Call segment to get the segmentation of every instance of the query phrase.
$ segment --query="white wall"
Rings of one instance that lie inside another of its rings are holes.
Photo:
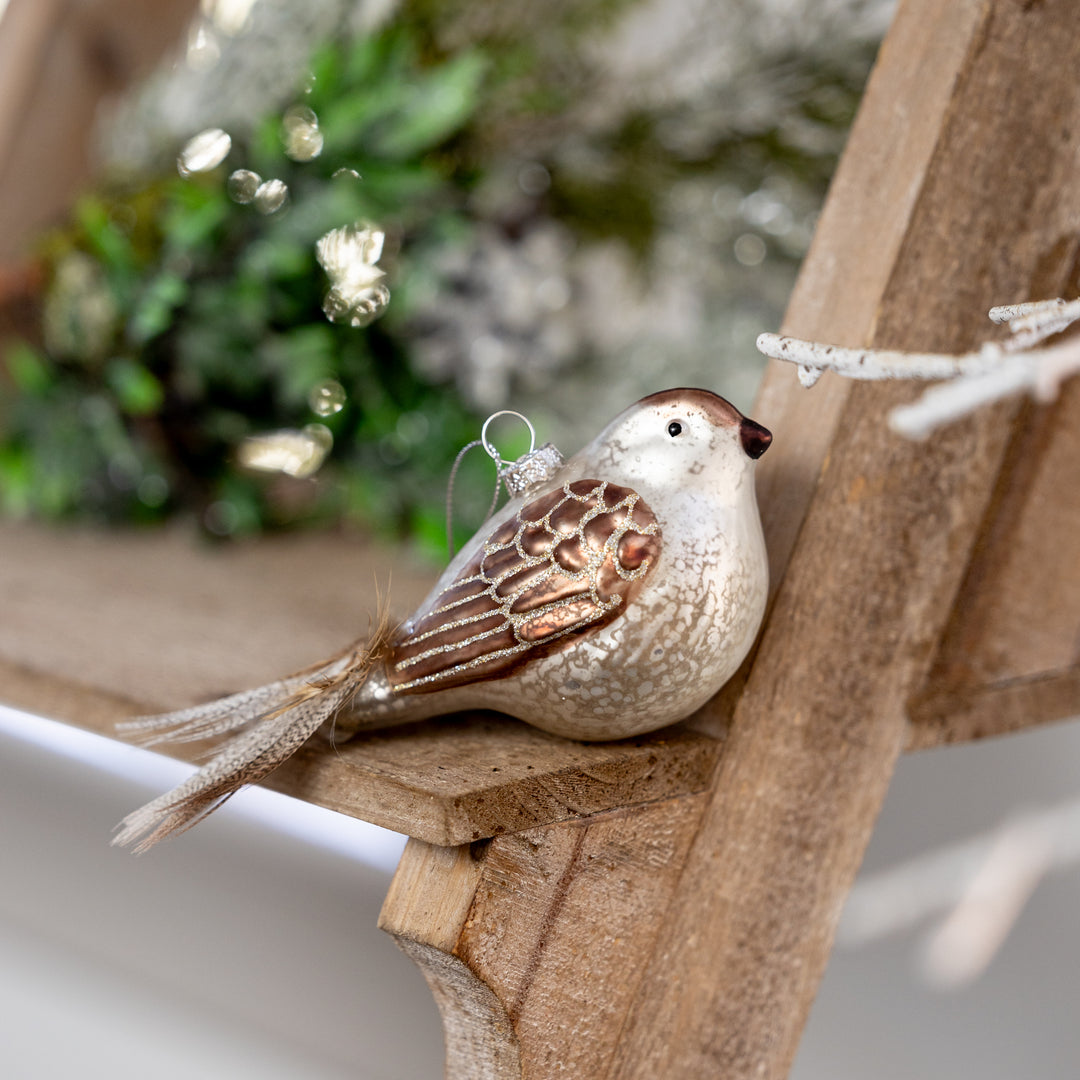
[[[419,971],[374,925],[402,837],[259,790],[235,799],[197,830],[140,858],[108,847],[110,829],[123,814],[176,779],[183,766],[86,735],[99,745],[98,764],[63,756],[9,734],[0,736],[0,1075],[6,1079],[243,1080],[439,1077],[443,1046],[437,1013]],[[281,809],[310,830],[307,838],[286,834],[264,821]],[[148,786],[98,768],[119,762],[119,768],[153,773]],[[321,834],[337,851],[313,842]]]
[[[107,847],[109,829],[126,811],[175,780],[181,765],[81,733],[39,724],[38,738],[60,737],[64,754],[10,733],[27,727],[11,719],[0,737],[0,1074],[4,1079],[221,1080],[436,1078],[442,1075],[441,1036],[436,1012],[420,974],[374,926],[401,838],[268,792],[246,792],[196,830],[138,859]],[[963,990],[941,991],[928,986],[916,961],[928,924],[871,945],[836,951],[797,1059],[793,1080],[1019,1080],[1075,1080],[1080,1071],[1080,875],[1075,864],[1047,876],[982,979]],[[1080,723],[981,744],[905,757],[868,855],[865,876],[936,847],[993,828],[1021,808],[1050,805],[1080,794]]]

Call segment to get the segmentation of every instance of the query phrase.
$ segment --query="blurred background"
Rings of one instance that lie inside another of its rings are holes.
[[[260,536],[320,529],[383,543],[433,567],[445,556],[445,482],[455,455],[493,410],[515,408],[569,453],[626,403],[672,384],[706,385],[748,410],[763,366],[752,341],[779,321],[893,4],[879,0],[567,0],[513,7],[490,0],[161,0],[152,17],[134,0],[0,0],[0,518],[0,560],[12,521],[115,530],[177,529],[198,544],[250,543]],[[265,791],[249,792],[169,851],[140,861],[104,848],[102,828],[183,774],[183,765],[6,709],[0,719],[0,1059],[12,1077],[434,1077],[441,1073],[441,1034],[426,985],[374,924],[402,839]],[[795,1067],[795,1077],[1074,1077],[1080,1067],[1077,836],[1080,733],[1068,725],[996,742],[904,758]],[[459,534],[471,533],[491,498],[491,464],[474,455],[455,492]],[[520,453],[524,435],[507,429],[504,454]],[[950,925],[983,926],[974,944]]]
[[[499,3],[223,0],[165,5],[182,44],[166,44],[162,25],[139,41],[137,5],[101,2],[27,4],[12,0],[3,22],[9,62],[0,83],[0,304],[5,342],[0,420],[0,510],[8,515],[142,524],[180,517],[219,537],[341,522],[441,553],[447,465],[489,413],[509,406],[529,414],[544,438],[574,449],[626,403],[669,385],[707,385],[749,409],[762,365],[753,338],[777,324],[892,5],[861,0],[821,4],[620,0],[572,0],[511,11]],[[488,473],[461,493],[486,507]],[[166,57],[142,79],[132,76],[160,51]]]

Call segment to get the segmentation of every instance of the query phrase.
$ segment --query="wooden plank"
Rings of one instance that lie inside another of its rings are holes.
[[[721,750],[719,742],[678,725],[652,735],[610,743],[579,743],[546,734],[497,714],[467,714],[358,737],[329,754],[325,745],[306,748],[269,778],[267,786],[435,844],[459,844],[705,789]]]
[[[669,902],[657,895],[637,937],[609,934],[594,984],[592,927],[608,918],[605,898],[618,879],[636,885],[638,878],[614,861],[590,911],[546,905],[541,940],[568,940],[555,974],[575,992],[545,999],[539,1046],[514,1008],[533,969],[510,949],[455,946],[453,954],[498,1001],[517,1038],[518,1061],[480,1073],[451,1058],[448,1076],[555,1076],[562,1068],[551,1052],[590,1063],[582,1075],[617,1077],[780,1077],[786,1074],[828,955],[835,925],[906,735],[905,701],[922,686],[974,548],[994,503],[997,478],[1012,440],[1016,406],[989,410],[924,445],[903,444],[885,426],[887,409],[916,392],[904,386],[829,386],[804,395],[788,373],[771,372],[755,412],[778,436],[760,474],[764,517],[779,585],[774,604],[741,699],[723,695],[715,710],[736,706],[714,788],[672,827],[670,844],[688,852]],[[1072,177],[1080,133],[1060,118],[1078,115],[1078,90],[1068,75],[1080,59],[1080,38],[1071,5],[1062,0],[1023,6],[1005,2],[903,3],[881,56],[786,321],[788,331],[849,344],[961,350],[982,338],[989,305],[1061,288],[1045,279],[1045,254],[1060,240],[1059,223],[1080,213]],[[525,865],[499,869],[508,906],[485,928],[488,944],[502,941],[499,925],[530,925],[537,879]],[[601,999],[612,985],[633,987],[599,1026],[582,1020],[582,1004]],[[560,896],[571,896],[583,876],[603,871],[571,861],[547,868]],[[427,949],[422,919],[406,927],[386,917],[398,936]],[[470,1023],[450,997],[446,1020],[451,1043]],[[472,933],[489,901],[470,878]],[[565,825],[531,836],[538,848],[565,843]],[[433,896],[448,884],[436,871],[426,881]],[[478,854],[485,861],[506,850],[502,839]],[[584,851],[605,817],[575,840]]]
[[[469,919],[470,909],[481,878],[481,864],[470,846],[446,848],[411,839],[407,846],[411,856],[400,864],[380,916],[380,927],[395,936],[403,950],[420,966],[442,1014],[465,1017],[467,1021],[447,1028],[446,1056],[448,1074],[475,1077],[521,1077],[521,1051],[513,1027],[500,1000],[454,952]],[[446,881],[449,888],[434,893],[427,887],[432,880]],[[423,927],[423,934],[411,933],[413,927]]]
[[[1074,666],[1060,672],[979,687],[939,687],[932,683],[915,697],[910,706],[912,721],[905,746],[906,750],[919,750],[1027,730],[1035,725],[1076,718],[1080,713],[1080,668]]]
[[[998,487],[995,506],[968,572],[928,680],[912,702],[908,748],[921,748],[986,736],[1080,715],[1080,492],[1075,481],[1080,472],[1080,381],[1073,380],[1052,405],[1026,408]],[[1080,293],[1080,241],[1076,239],[1065,264],[1073,285],[1068,294]]]
[[[5,164],[10,158],[13,144],[22,125],[22,118],[38,82],[49,39],[61,17],[63,0],[10,0],[3,12],[3,21],[0,25],[0,178],[6,171]]]
[[[248,543],[213,544],[186,529],[130,531],[46,527],[7,521],[0,528],[0,660],[73,688],[73,696],[61,704],[59,691],[47,709],[24,697],[21,706],[74,722],[94,695],[126,699],[137,712],[178,708],[272,680],[332,654],[366,630],[375,606],[376,587],[392,587],[395,607],[405,613],[427,593],[435,571],[354,537],[329,535],[279,536]]]
[[[963,57],[968,24],[978,17],[973,7],[927,12],[924,27],[894,28],[885,42],[850,134],[843,158],[832,180],[804,266],[796,282],[780,332],[795,337],[857,347],[870,343],[877,299],[885,290],[910,224]],[[831,443],[854,383],[826,372],[810,395],[802,394],[794,365],[769,364],[752,412],[776,433],[797,439],[797,452],[770,451],[758,467],[757,488],[770,564],[770,602],[775,597],[829,454]],[[722,739],[753,662],[752,655],[734,679],[697,718],[697,727]],[[922,69],[892,61],[888,68],[889,94],[873,91],[886,62],[914,46],[926,63]]]
[[[922,26],[899,19],[886,38],[821,214],[811,246],[794,289],[780,333],[855,347],[867,345],[873,336],[880,297],[885,293],[912,219],[978,14],[976,5],[963,4],[950,11],[946,5],[924,10]],[[769,364],[754,410],[778,435],[777,448],[797,438],[799,452],[769,453],[758,469],[758,491],[770,557],[771,585],[774,594],[789,560],[853,385],[850,381],[826,373],[810,395],[800,392],[795,368],[789,364]],[[904,62],[910,54],[920,57],[919,65]]]
[[[628,1025],[611,1073],[620,1077],[720,1075],[728,1077],[785,1076],[827,958],[836,922],[905,736],[904,701],[921,685],[993,498],[996,480],[1012,436],[1015,405],[987,411],[920,447],[903,443],[887,431],[886,410],[918,391],[901,385],[853,387],[725,748],[718,782]],[[1042,255],[1059,242],[1061,223],[1080,216],[1080,194],[1074,180],[1080,131],[1062,119],[1080,113],[1080,93],[1067,74],[1080,60],[1080,35],[1073,5],[1062,0],[1024,6],[1003,2],[939,5],[923,0],[902,3],[867,96],[869,107],[902,110],[912,125],[923,121],[903,92],[910,78],[939,78],[942,53],[960,60],[910,220],[882,295],[862,309],[867,340],[878,346],[961,350],[982,338],[989,305],[1032,294],[1046,266]],[[862,272],[856,260],[847,269],[854,284]]]
[[[627,976],[623,955],[649,953],[660,927],[655,915],[671,902],[704,798],[689,796],[604,815],[587,823],[573,822],[498,838],[486,845],[447,851],[411,840],[384,905],[379,924],[418,962],[438,1000],[447,1030],[447,1075],[459,1080],[499,1077],[605,1076],[621,1032],[621,1023],[637,985]]]
[[[119,534],[85,531],[59,532],[8,524],[0,536],[0,701],[111,736],[116,720],[146,712],[179,707],[267,681],[335,652],[360,632],[376,605],[375,579],[390,580],[401,611],[408,611],[428,590],[433,573],[347,536],[282,537],[233,546],[194,545],[182,532]],[[683,725],[648,736],[609,744],[575,744],[494,714],[479,714],[364,735],[338,746],[315,741],[268,779],[269,787],[437,844],[453,844],[704,789],[720,752],[720,743]],[[202,747],[192,743],[170,751],[193,761]]]

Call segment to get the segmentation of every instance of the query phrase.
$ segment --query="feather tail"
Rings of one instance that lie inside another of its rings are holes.
[[[384,657],[390,637],[390,622],[384,614],[371,640],[358,644],[325,664],[252,691],[246,691],[206,705],[117,725],[146,746],[168,741],[187,742],[236,731],[195,774],[170,791],[127,815],[118,827],[111,844],[142,853],[164,838],[187,830],[218,808],[241,787],[261,780],[291,756],[361,688],[376,661]]]
[[[247,726],[286,702],[307,683],[310,676],[297,675],[251,690],[241,692],[212,702],[165,714],[138,718],[116,724],[114,730],[130,741],[147,748],[167,742],[180,743],[198,741],[223,735]]]

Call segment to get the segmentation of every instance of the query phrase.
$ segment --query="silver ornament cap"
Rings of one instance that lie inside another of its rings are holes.
[[[511,497],[516,497],[535,485],[547,482],[561,469],[565,462],[563,455],[552,443],[548,442],[522,456],[512,463],[501,465],[498,474],[500,479],[504,482]]]

